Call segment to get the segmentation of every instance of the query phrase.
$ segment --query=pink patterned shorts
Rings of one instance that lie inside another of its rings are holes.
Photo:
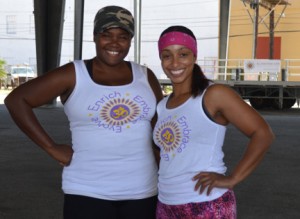
[[[232,190],[229,190],[219,198],[208,202],[198,203],[191,203],[180,205],[167,205],[162,203],[158,201],[156,213],[156,218],[159,219],[237,219],[236,206],[236,201],[234,193]]]

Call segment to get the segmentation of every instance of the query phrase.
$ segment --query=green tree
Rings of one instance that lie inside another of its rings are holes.
[[[1,59],[0,60],[0,79],[5,78],[7,73],[6,72],[4,68],[4,67],[6,63],[6,61]]]

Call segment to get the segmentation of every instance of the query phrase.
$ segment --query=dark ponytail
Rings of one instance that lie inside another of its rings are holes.
[[[193,97],[197,97],[195,96],[202,94],[205,89],[209,86],[210,80],[206,78],[206,77],[203,72],[201,68],[198,64],[195,63],[194,65],[192,79],[192,93]]]

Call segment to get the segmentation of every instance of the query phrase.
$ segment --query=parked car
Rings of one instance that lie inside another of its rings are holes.
[[[26,82],[36,77],[36,74],[31,67],[27,66],[12,66],[7,74],[6,81],[6,87],[12,86],[10,87],[14,88],[20,85],[21,84]]]

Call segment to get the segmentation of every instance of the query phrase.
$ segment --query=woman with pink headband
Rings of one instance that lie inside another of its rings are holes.
[[[172,26],[163,31],[158,42],[159,55],[164,72],[171,81],[173,88],[173,93],[163,99],[157,106],[158,119],[154,131],[153,138],[160,151],[159,178],[158,188],[159,192],[157,210],[157,219],[165,219],[216,218],[237,219],[235,194],[232,189],[250,175],[260,163],[274,138],[273,132],[267,123],[255,110],[242,100],[235,91],[224,85],[216,84],[206,78],[199,65],[197,63],[197,41],[191,30],[182,26]],[[224,154],[222,148],[224,141],[227,124],[232,124],[250,139],[244,154],[231,173],[227,173],[223,160]]]

